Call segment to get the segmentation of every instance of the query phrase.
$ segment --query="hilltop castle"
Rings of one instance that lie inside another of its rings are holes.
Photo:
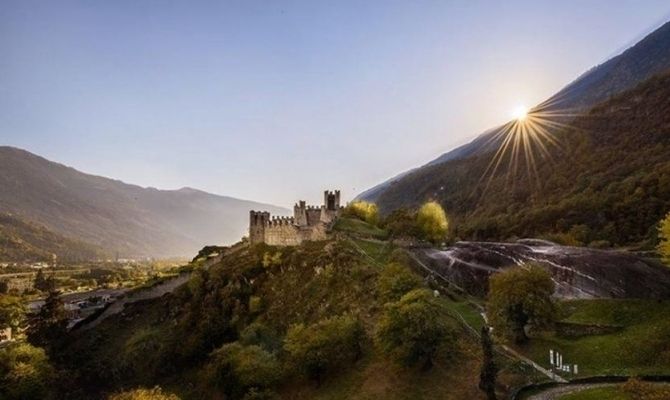
[[[249,238],[251,244],[262,243],[279,246],[295,246],[306,240],[322,240],[327,238],[327,231],[340,213],[342,209],[340,205],[340,190],[324,192],[324,204],[320,206],[308,206],[305,201],[300,201],[294,205],[294,217],[271,217],[270,213],[265,211],[250,211]]]

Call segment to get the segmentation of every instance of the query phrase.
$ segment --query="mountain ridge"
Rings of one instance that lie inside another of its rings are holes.
[[[8,189],[0,192],[0,211],[11,212],[24,220],[34,222],[68,238],[88,243],[125,256],[189,256],[205,245],[231,243],[239,239],[246,232],[249,209],[267,209],[275,214],[285,214],[287,210],[272,205],[213,194],[192,188],[183,188],[176,190],[165,190],[131,184],[118,180],[85,173],[16,147],[2,146],[0,150],[0,186]]]

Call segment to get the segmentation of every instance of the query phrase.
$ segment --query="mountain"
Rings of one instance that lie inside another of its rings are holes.
[[[58,257],[58,261],[70,262],[91,260],[109,256],[99,247],[67,238],[53,232],[42,226],[24,221],[10,214],[0,213],[0,261],[51,261],[54,254]]]
[[[636,85],[670,68],[670,22],[668,22],[619,55],[590,70],[550,98],[535,108],[548,113],[566,111],[573,113],[583,112],[595,105]],[[377,201],[384,191],[393,185],[403,185],[403,178],[420,169],[494,150],[499,143],[495,138],[504,126],[490,129],[478,136],[471,142],[445,153],[421,167],[410,170],[361,193],[357,198],[369,201]]]
[[[158,256],[191,256],[205,245],[231,243],[238,240],[245,234],[248,223],[248,211],[252,209],[268,210],[274,214],[284,214],[288,211],[275,206],[216,195],[189,188],[177,190],[160,190],[127,184],[120,181],[86,174],[69,167],[48,160],[20,149],[0,146],[0,211],[13,214],[19,219],[41,225],[59,235],[96,246],[125,257]]]
[[[534,150],[535,170],[526,171],[530,157],[521,151],[517,161],[519,168],[515,170],[509,154],[496,174],[486,173],[493,154],[486,153],[420,168],[385,190],[378,198],[378,204],[385,213],[401,207],[415,207],[429,199],[439,201],[451,216],[456,237],[464,239],[497,240],[519,237],[541,236],[567,244],[628,245],[641,243],[652,244],[657,235],[657,223],[670,209],[670,73],[654,77],[634,88],[599,104],[574,120],[554,135],[559,146],[549,146],[547,154]]]

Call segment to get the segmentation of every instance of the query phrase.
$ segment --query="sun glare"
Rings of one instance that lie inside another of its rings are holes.
[[[521,105],[517,107],[512,111],[512,115],[514,119],[521,121],[525,120],[528,114],[528,108],[522,105]]]

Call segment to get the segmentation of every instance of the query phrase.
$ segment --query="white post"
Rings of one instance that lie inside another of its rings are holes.
[[[559,353],[559,368],[562,368],[563,364],[562,354],[561,356]]]
[[[576,376],[578,373],[578,366],[576,363],[573,367],[574,373]]]
[[[549,351],[550,359],[550,365],[553,366],[554,364],[554,352],[551,348]]]

